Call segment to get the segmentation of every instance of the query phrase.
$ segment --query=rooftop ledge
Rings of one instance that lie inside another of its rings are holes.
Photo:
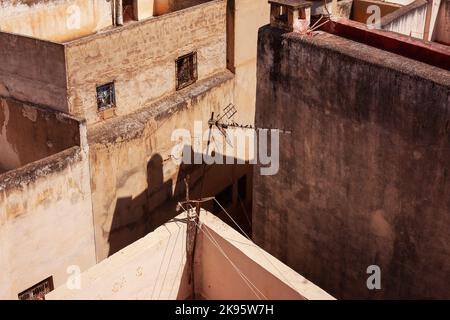
[[[146,236],[81,274],[81,290],[71,290],[64,286],[58,288],[46,296],[46,300],[63,299],[71,300],[86,299],[100,299],[184,300],[188,299],[209,300],[252,300],[256,299],[317,300],[334,300],[333,297],[262,249],[209,212],[202,210],[197,228],[197,235],[193,273],[194,281],[189,282],[190,270],[186,262],[186,248],[187,212],[183,213]]]
[[[429,42],[388,31],[370,29],[364,24],[343,18],[331,21],[322,26],[321,30],[347,39],[361,43],[386,51],[393,53],[437,67],[450,71],[450,47],[436,43]]]
[[[13,32],[0,31],[0,34],[6,34],[35,40],[52,44],[68,46],[92,40],[98,37],[102,37],[125,30],[130,29],[130,30],[139,26],[172,18],[185,12],[199,10],[205,7],[213,5],[219,2],[223,2],[226,0],[205,0],[205,2],[201,3],[185,8],[169,12],[156,16],[152,16],[138,20],[133,20],[125,22],[123,25],[117,26],[112,25],[95,32],[77,36],[71,39],[62,41],[53,41],[48,39],[31,36]]]

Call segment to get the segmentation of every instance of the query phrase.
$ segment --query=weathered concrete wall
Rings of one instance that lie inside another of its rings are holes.
[[[194,50],[198,52],[198,75],[200,80],[226,68],[226,1],[216,0],[197,6],[132,24],[70,43],[66,47],[68,82],[69,108],[71,113],[87,119],[88,124],[98,122],[101,118],[97,111],[96,86],[114,81],[116,93],[116,115],[125,115],[147,106],[156,99],[175,91],[176,86],[175,59]]]
[[[293,135],[280,135],[280,172],[276,176],[262,177],[255,172],[253,234],[256,242],[300,273],[338,298],[450,298],[446,280],[450,277],[450,236],[447,229],[450,224],[450,89],[450,76],[447,71],[326,33],[310,38],[301,38],[293,34],[283,36],[266,26],[260,30],[259,41],[257,107],[257,125],[292,129]],[[367,269],[371,264],[381,267],[382,291],[369,291],[366,286]]]
[[[0,166],[4,171],[18,168],[27,164],[47,157],[74,146],[80,145],[80,123],[75,119],[58,112],[44,109],[26,104],[13,99],[0,97]]]
[[[64,46],[59,44],[34,39],[22,36],[0,32],[0,96],[7,97],[12,97],[22,101],[49,106],[57,110],[68,112],[67,97]]]
[[[20,293],[52,275],[55,287],[65,284],[70,275],[66,269],[70,266],[78,266],[82,271],[95,264],[95,249],[88,161],[86,150],[79,147],[74,147],[47,158],[13,171],[0,175],[0,270],[0,299],[17,299]]]
[[[233,102],[233,75],[227,71],[201,81],[134,114],[111,120],[90,130],[89,137],[92,177],[93,207],[95,219],[97,250],[98,259],[102,260],[145,235],[174,216],[177,198],[184,197],[184,176],[190,175],[192,198],[199,197],[199,179],[202,174],[202,165],[178,166],[172,158],[172,150],[179,141],[171,141],[171,136],[174,129],[179,128],[193,131],[195,121],[203,121],[203,130],[207,131],[207,122],[212,112],[220,113],[224,107]],[[203,196],[215,195],[244,174],[252,171],[250,166],[234,166],[230,165],[207,169],[208,178],[205,183]]]
[[[196,298],[204,300],[255,300],[260,299],[305,300],[333,300],[333,297],[259,247],[215,216],[207,212],[202,212],[200,216],[200,226],[197,238],[194,272]],[[243,276],[251,282],[253,286],[249,285]],[[238,273],[236,269],[242,271],[243,277]]]
[[[111,0],[28,0],[24,1],[6,0],[0,0],[0,31],[14,33],[57,42],[72,40],[98,31],[112,25],[111,7]]]

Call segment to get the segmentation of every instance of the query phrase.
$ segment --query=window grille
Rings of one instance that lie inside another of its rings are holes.
[[[176,85],[177,90],[180,90],[196,82],[198,78],[197,65],[197,52],[192,53],[188,54],[177,59],[176,62],[177,87]]]
[[[115,88],[114,83],[107,83],[109,84],[102,85],[97,87],[96,92],[97,90],[97,102],[98,110],[101,111],[111,108],[115,107],[116,103],[115,98]]]
[[[18,295],[19,300],[45,300],[45,295],[52,291],[54,288],[53,279],[54,278],[50,277],[46,279],[37,284],[30,288],[24,291]]]

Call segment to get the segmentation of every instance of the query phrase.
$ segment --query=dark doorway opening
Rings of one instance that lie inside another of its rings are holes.
[[[135,6],[135,0],[123,0],[123,19],[124,23],[131,21],[136,20],[135,15],[135,9],[134,4]]]

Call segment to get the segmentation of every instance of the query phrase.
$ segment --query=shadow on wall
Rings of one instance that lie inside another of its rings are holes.
[[[203,165],[197,164],[180,164],[177,175],[164,181],[164,160],[160,154],[154,154],[147,164],[147,189],[136,197],[126,197],[117,199],[108,239],[109,245],[108,257],[132,243],[143,237],[179,214],[177,210],[178,201],[185,201],[186,195],[185,177],[188,177],[190,198],[195,199],[206,197],[216,196],[227,211],[247,234],[251,236],[251,196],[249,191],[239,191],[238,181],[246,180],[251,183],[251,179],[247,179],[248,175],[252,173],[252,166],[248,164],[238,165],[209,165],[205,167],[205,180],[202,193],[202,181]],[[212,201],[201,206],[216,215],[232,227],[234,223],[218,205]],[[238,179],[233,178],[233,171],[239,172],[246,171],[245,175],[237,177]],[[195,159],[197,155],[190,147],[184,151],[191,153],[191,159]]]

